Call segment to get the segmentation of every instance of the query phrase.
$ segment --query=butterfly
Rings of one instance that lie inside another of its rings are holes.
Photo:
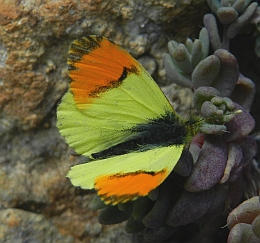
[[[57,109],[57,126],[61,134],[69,145],[79,154],[91,158],[90,162],[73,166],[67,175],[74,186],[78,186],[84,189],[95,189],[104,203],[114,205],[137,199],[144,196],[157,187],[166,179],[177,163],[185,146],[196,132],[193,126],[194,122],[185,122],[174,110],[158,86],[145,69],[129,53],[113,42],[104,37],[91,35],[74,41],[70,47],[68,61],[70,81],[69,89],[63,97]]]

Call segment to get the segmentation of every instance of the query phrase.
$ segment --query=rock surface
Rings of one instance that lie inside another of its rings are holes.
[[[165,73],[162,67],[162,54],[166,51],[168,38],[173,38],[179,41],[184,40],[187,36],[196,37],[202,23],[202,16],[208,9],[204,0],[195,1],[191,0],[187,1],[176,0],[160,1],[119,0],[113,1],[66,0],[50,1],[33,0],[27,1],[10,0],[1,2],[0,15],[0,135],[0,242],[12,243],[17,242],[39,243],[50,242],[86,242],[97,243],[114,242],[127,243],[131,241],[131,236],[124,232],[124,224],[112,226],[101,226],[97,221],[97,212],[90,210],[89,205],[92,198],[92,193],[73,187],[65,176],[71,166],[78,163],[79,159],[69,156],[69,149],[55,127],[56,120],[55,116],[57,104],[67,88],[68,83],[66,59],[69,46],[74,39],[91,34],[103,35],[122,45],[136,57],[140,57],[143,64],[162,85],[166,83]],[[177,99],[176,104],[180,103]]]

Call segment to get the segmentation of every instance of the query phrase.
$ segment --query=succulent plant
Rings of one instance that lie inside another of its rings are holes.
[[[255,12],[254,16],[251,18],[250,22],[256,27],[254,35],[256,36],[255,41],[255,52],[258,58],[259,56],[260,58],[260,8],[259,6]]]
[[[260,205],[259,196],[255,196],[247,200],[242,203],[229,214],[227,221],[228,227],[230,230],[230,232],[227,243],[244,242],[256,243],[259,242],[260,236]],[[240,240],[243,239],[243,241]]]
[[[204,24],[208,31],[210,36],[211,44],[214,50],[217,50],[218,48],[229,49],[230,39],[234,38],[245,26],[253,22],[257,23],[259,21],[257,18],[259,10],[258,3],[250,0],[207,0],[208,3],[211,9],[215,14],[220,22],[223,24],[224,32],[221,44],[220,39],[218,32],[215,16],[212,14],[206,14],[204,17]]]
[[[204,27],[200,32],[199,39],[197,39],[193,42],[191,39],[187,39],[186,45],[177,42],[173,40],[169,41],[168,44],[169,53],[164,53],[164,64],[166,72],[171,80],[175,83],[183,87],[192,88],[193,85],[191,81],[191,76],[195,68],[201,60],[203,60],[207,57],[209,49],[209,39],[208,32]]]
[[[216,237],[215,233],[226,224],[227,215],[230,210],[236,207],[228,217],[228,227],[231,231],[228,238],[228,243],[238,242],[260,242],[260,229],[259,197],[255,197],[240,205],[244,195],[251,197],[257,194],[260,187],[260,177],[254,157],[257,151],[255,139],[249,136],[255,125],[255,121],[249,113],[255,94],[255,86],[252,80],[244,76],[240,72],[236,57],[229,52],[230,39],[234,38],[247,24],[259,22],[259,8],[257,3],[249,0],[207,0],[208,3],[214,14],[205,14],[204,19],[205,28],[201,29],[198,39],[194,40],[188,39],[184,45],[173,40],[168,43],[169,52],[163,55],[166,73],[171,81],[183,87],[188,87],[194,91],[193,104],[196,111],[203,121],[199,132],[192,140],[189,147],[184,151],[178,163],[169,177],[156,189],[147,196],[118,206],[105,206],[99,198],[95,197],[92,203],[92,208],[102,208],[99,217],[100,224],[114,224],[127,220],[126,231],[136,235],[135,242],[165,242],[201,242],[207,238],[207,242],[221,242]],[[217,25],[216,16],[223,26],[223,35],[220,39]],[[245,209],[249,210],[252,216],[248,221]],[[256,50],[260,53],[260,42],[258,37]],[[210,44],[214,52],[209,56]],[[227,227],[223,231],[227,232]]]

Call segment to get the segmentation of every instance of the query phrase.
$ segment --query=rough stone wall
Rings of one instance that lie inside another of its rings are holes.
[[[162,66],[162,54],[167,50],[167,41],[173,38],[178,41],[182,41],[187,37],[196,37],[202,23],[202,17],[208,10],[205,0],[161,0],[144,1],[136,0],[59,0],[55,1],[47,0],[0,0],[0,6],[0,163],[0,242],[12,243],[27,242],[39,243],[48,242],[114,242],[130,242],[131,236],[124,233],[124,225],[108,226],[101,226],[97,221],[97,212],[89,210],[89,204],[92,197],[92,193],[72,187],[65,175],[72,165],[78,163],[78,159],[69,156],[69,149],[55,127],[56,119],[56,106],[67,88],[68,83],[66,59],[69,46],[74,39],[91,34],[103,35],[123,46],[142,63],[158,82],[162,85],[167,83],[165,73]]]

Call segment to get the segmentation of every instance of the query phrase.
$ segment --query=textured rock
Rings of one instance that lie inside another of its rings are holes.
[[[54,225],[49,220],[45,218],[41,215],[17,209],[8,209],[0,211],[0,219],[1,223],[0,228],[0,242],[11,243],[15,242],[18,243],[22,243],[26,242],[30,243],[43,242],[69,243],[73,243],[73,237],[69,236],[62,235]]]
[[[77,1],[73,0],[43,1],[38,0],[24,1],[11,0],[1,2],[0,15],[0,169],[0,218],[0,237],[5,237],[1,242],[30,242],[42,243],[47,242],[130,242],[131,236],[124,233],[124,225],[102,226],[97,222],[97,212],[90,209],[91,193],[72,187],[65,175],[71,166],[80,162],[81,158],[69,156],[69,149],[55,127],[55,119],[56,107],[68,84],[66,59],[69,46],[74,39],[91,34],[103,35],[122,45],[136,57],[140,57],[142,62],[161,84],[166,82],[165,73],[162,69],[162,54],[166,51],[168,37],[182,40],[188,36],[195,37],[202,22],[203,11],[208,9],[204,0],[196,1],[171,1],[145,1],[131,0],[119,1],[83,0]],[[176,108],[181,100],[175,99]]]

